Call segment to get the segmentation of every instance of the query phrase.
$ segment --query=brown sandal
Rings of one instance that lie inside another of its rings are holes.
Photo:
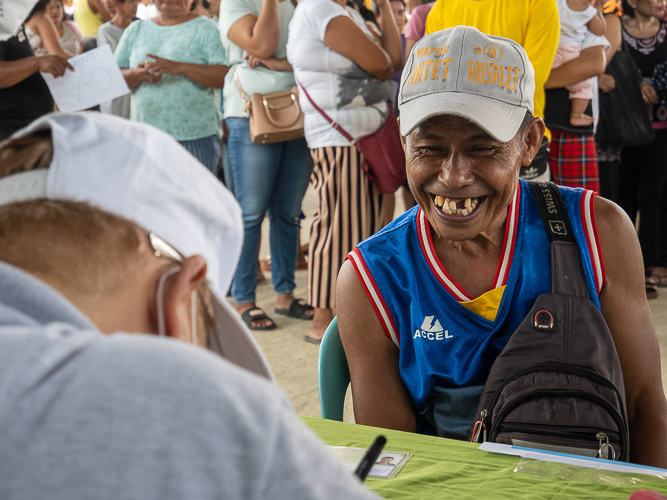
[[[658,281],[655,283],[658,287],[667,287],[667,268],[663,267],[655,267],[651,268],[652,277]]]
[[[653,276],[647,276],[645,279],[645,287],[646,291],[647,299],[654,299],[658,297],[658,284],[659,280]]]

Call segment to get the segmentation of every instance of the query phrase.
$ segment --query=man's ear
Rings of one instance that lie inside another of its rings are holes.
[[[405,152],[405,138],[399,131],[399,135],[401,142],[402,146]],[[397,119],[399,130],[400,132],[400,115]]]
[[[181,339],[190,343],[192,339],[192,320],[191,316],[192,306],[192,293],[196,291],[206,278],[207,266],[206,259],[198,254],[185,259],[182,263],[178,272],[166,279],[163,296],[166,335],[172,337]]]
[[[528,167],[539,150],[544,134],[546,128],[544,122],[541,118],[535,117],[531,122],[524,133],[523,139],[521,165]]]

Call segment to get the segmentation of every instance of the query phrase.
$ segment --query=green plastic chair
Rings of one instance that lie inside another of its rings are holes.
[[[340,421],[342,422],[345,396],[350,380],[349,369],[344,349],[341,341],[337,323],[337,317],[334,317],[324,334],[319,352],[318,363],[318,378],[319,396],[322,418]]]

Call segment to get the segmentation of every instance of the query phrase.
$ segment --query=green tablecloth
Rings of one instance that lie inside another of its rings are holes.
[[[480,451],[477,444],[314,418],[302,417],[304,422],[326,443],[330,445],[367,448],[379,433],[387,437],[386,451],[410,452],[414,454],[393,479],[366,479],[367,486],[385,498],[418,499],[442,498],[453,499],[461,498],[478,499],[504,498],[577,499],[582,498],[627,499],[635,490],[650,489],[667,495],[667,485],[665,481],[651,476],[636,476],[641,482],[637,484],[629,484],[629,475],[614,473],[606,474],[612,481],[628,483],[620,486],[590,481],[565,480],[553,475],[543,477],[515,471],[521,458]],[[586,474],[595,474],[589,470],[573,467]],[[530,467],[530,463],[522,462]]]

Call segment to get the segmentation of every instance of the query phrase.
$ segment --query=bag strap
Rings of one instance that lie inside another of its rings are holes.
[[[322,115],[325,120],[329,122],[332,128],[333,128],[343,135],[349,142],[356,143],[355,139],[336,122],[329,117],[312,99],[304,87],[297,81],[298,86],[303,92],[312,106]]]
[[[69,20],[65,20],[65,22],[67,25],[71,30],[72,31],[77,42],[79,42],[81,37],[80,36],[78,32]]]
[[[564,203],[558,187],[553,182],[529,181],[529,185],[545,228],[551,242],[557,241],[576,242]]]
[[[241,97],[242,101],[245,103],[244,114],[247,115],[249,111],[251,103],[249,99],[243,90],[235,67],[233,67],[233,74],[234,80]]]
[[[529,186],[551,244],[550,247],[552,279],[552,293],[578,297],[588,297],[588,288],[579,250],[561,193],[556,185],[552,182],[528,181]]]

